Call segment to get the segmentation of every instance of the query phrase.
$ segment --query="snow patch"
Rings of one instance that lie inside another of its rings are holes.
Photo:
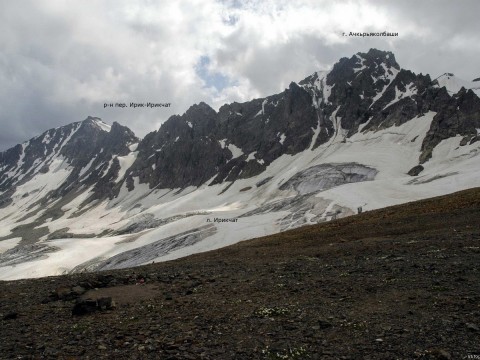
[[[354,68],[354,73],[357,73],[363,70],[367,67],[365,64],[365,59],[359,55],[357,54],[355,55],[358,61],[355,63],[361,66],[358,68]]]
[[[451,73],[446,73],[435,79],[439,85],[434,85],[439,88],[444,87],[450,94],[454,94],[458,93],[463,86],[465,89],[470,89],[475,92],[480,97],[480,82],[466,81],[457,77]]]
[[[137,157],[138,153],[137,151],[134,151],[125,156],[121,157],[117,157],[118,160],[120,164],[120,169],[117,177],[116,182],[120,181],[124,176],[126,172],[133,164]]]
[[[95,119],[94,120],[95,124],[102,130],[106,132],[110,132],[111,130],[111,125],[106,124],[106,123],[101,120],[97,118]]]
[[[257,153],[256,151],[251,153],[247,156],[247,157],[245,161],[247,162],[251,160],[256,160],[255,155]]]
[[[395,79],[399,72],[400,71],[393,67],[392,66],[389,70],[383,62],[381,65],[382,66],[384,70],[384,74],[382,78],[385,80],[387,80],[387,84],[383,86],[382,90],[376,94],[376,95],[373,99],[371,104],[369,108],[374,105],[376,101],[380,99],[386,90],[391,84],[394,79]],[[379,80],[372,77],[374,81],[375,82]]]
[[[85,173],[89,170],[96,158],[96,157],[97,156],[93,157],[87,165],[80,170],[78,177],[81,178],[82,178]]]
[[[17,246],[22,239],[21,237],[16,237],[18,238],[13,238],[5,240],[0,241],[0,254]]]
[[[243,155],[244,154],[242,150],[238,147],[231,143],[226,147],[230,150],[230,151],[232,154],[232,158],[237,158]]]
[[[387,104],[384,108],[385,109],[389,107],[394,104],[400,100],[404,98],[410,97],[416,94],[417,90],[414,84],[411,84],[407,87],[405,92],[400,91],[396,85],[395,88],[395,97],[391,102]]]
[[[46,145],[50,143],[51,139],[50,134],[49,135],[48,131],[42,140],[42,143]],[[45,150],[46,152],[46,147]]]

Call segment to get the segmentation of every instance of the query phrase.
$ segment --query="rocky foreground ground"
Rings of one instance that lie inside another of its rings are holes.
[[[5,282],[0,282],[0,359],[389,359],[480,359],[480,187],[451,195],[365,213],[320,225],[307,227],[241,243],[224,249],[192,256],[175,261],[122,270]]]

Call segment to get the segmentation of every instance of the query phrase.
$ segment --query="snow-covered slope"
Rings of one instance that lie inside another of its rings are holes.
[[[463,86],[466,89],[470,89],[480,96],[480,81],[468,81],[458,78],[454,74],[450,73],[445,73],[440,76],[433,81],[437,81],[438,87],[445,87],[449,93],[454,94],[458,93]]]
[[[392,54],[373,50],[340,61],[330,72],[318,72],[279,94],[247,103],[226,105],[217,113],[205,104],[196,105],[184,115],[172,117],[156,132],[139,141],[125,128],[115,124],[109,129],[95,117],[59,131],[64,135],[56,137],[52,131],[0,155],[0,279],[35,277],[73,272],[119,268],[172,259],[304,225],[313,224],[386,206],[448,193],[480,185],[480,114],[480,100],[471,92],[459,91],[451,95],[427,77],[419,76],[398,67]],[[55,137],[49,149],[39,146]],[[80,156],[86,146],[92,150],[86,156]],[[93,144],[81,143],[94,138]]]

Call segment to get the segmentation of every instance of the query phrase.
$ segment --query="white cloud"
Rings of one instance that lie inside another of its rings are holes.
[[[480,50],[477,20],[471,15],[478,6],[474,0],[452,5],[447,1],[436,2],[435,12],[423,2],[353,1],[300,0],[296,1],[256,1],[172,0],[159,2],[149,1],[106,0],[102,1],[30,0],[21,3],[5,2],[0,3],[0,90],[1,124],[0,147],[4,148],[52,127],[84,119],[87,115],[101,116],[106,122],[118,121],[142,136],[148,131],[154,130],[171,115],[184,112],[193,103],[204,101],[217,108],[226,102],[243,101],[281,91],[292,81],[300,80],[314,71],[327,68],[340,58],[374,47],[394,51],[401,65],[416,71],[430,72],[451,71],[477,78],[480,73],[473,73]],[[103,108],[103,102],[131,102],[171,102],[172,108],[132,110]],[[342,36],[342,32],[385,31],[399,32],[399,38],[352,38]],[[207,78],[195,71],[202,56],[209,59]],[[228,79],[225,86],[212,86],[214,79]],[[438,50],[442,52],[442,64],[431,60]],[[464,64],[458,65],[461,56],[466,58]]]

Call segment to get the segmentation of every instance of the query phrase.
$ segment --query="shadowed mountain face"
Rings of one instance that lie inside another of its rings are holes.
[[[293,83],[282,93],[240,104],[236,103],[222,106],[218,113],[204,103],[192,106],[184,115],[171,117],[157,132],[148,135],[139,146],[140,153],[136,163],[127,173],[130,178],[138,176],[141,182],[146,182],[152,187],[182,188],[190,185],[197,186],[214,177],[212,184],[254,176],[262,172],[274,160],[285,154],[297,154],[311,147],[315,148],[342,132],[342,136],[349,137],[358,132],[360,126],[364,124],[363,131],[374,131],[400,125],[417,116],[434,110],[437,114],[423,143],[419,163],[428,160],[434,147],[442,140],[458,135],[464,136],[465,141],[478,141],[476,128],[480,128],[480,99],[471,91],[464,90],[452,96],[432,82],[428,75],[417,75],[407,70],[401,69],[392,53],[373,49],[366,53],[359,53],[348,59],[343,57],[328,74],[316,73],[299,82]],[[242,151],[235,154],[229,149],[229,145]]]
[[[182,115],[171,116],[160,128],[139,140],[129,129],[114,122],[111,126],[94,117],[46,132],[0,154],[0,267],[22,264],[15,275],[8,269],[6,277],[21,276],[24,266],[46,260],[37,267],[44,274],[86,269],[110,268],[135,253],[130,265],[151,260],[155,249],[155,259],[181,256],[222,246],[253,237],[355,214],[361,206],[367,210],[477,186],[479,173],[480,105],[478,82],[464,82],[447,73],[432,81],[429,75],[416,74],[400,67],[392,53],[372,49],[340,60],[329,71],[317,72],[298,82],[293,82],[281,93],[243,103],[224,104],[217,112],[205,103],[195,104]],[[83,254],[54,266],[48,261],[64,251],[73,254]],[[92,251],[85,253],[83,243],[91,245]],[[101,236],[102,242],[92,240]]]

